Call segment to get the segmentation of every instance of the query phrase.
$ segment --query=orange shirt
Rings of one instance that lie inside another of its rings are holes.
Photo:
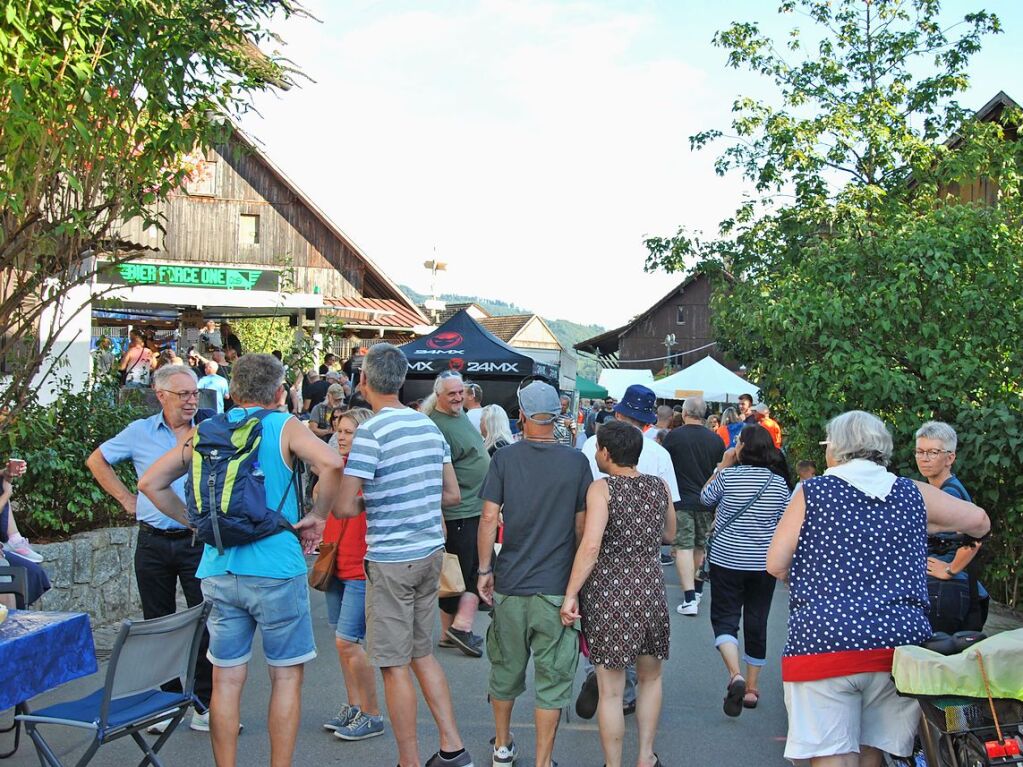
[[[323,534],[323,541],[338,541],[335,575],[342,580],[365,580],[364,561],[367,549],[366,538],[367,526],[365,512],[355,517],[343,519],[336,518],[332,514],[328,516]]]
[[[764,417],[759,423],[770,433],[776,448],[781,449],[782,443],[782,438],[780,425],[776,421],[769,417]]]

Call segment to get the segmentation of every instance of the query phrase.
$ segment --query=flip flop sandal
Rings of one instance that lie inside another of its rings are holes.
[[[752,688],[748,688],[743,698],[743,707],[749,709],[754,709],[757,707],[760,695],[758,690]]]
[[[746,692],[746,683],[744,679],[741,675],[736,675],[729,682],[723,705],[723,710],[726,715],[732,717],[738,717],[741,713]]]

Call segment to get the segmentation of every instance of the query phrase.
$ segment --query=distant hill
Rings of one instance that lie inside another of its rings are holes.
[[[574,344],[603,332],[607,328],[597,325],[585,325],[562,319],[551,319],[543,316],[544,320],[566,349],[571,350]],[[492,315],[499,316],[518,314],[534,314],[532,310],[499,300],[453,294],[442,294],[439,298],[447,303],[476,303]],[[429,297],[401,284],[400,289],[420,306]]]

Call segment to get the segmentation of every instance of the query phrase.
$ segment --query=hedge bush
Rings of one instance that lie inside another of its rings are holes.
[[[133,420],[148,414],[138,394],[129,395],[126,401],[118,402],[119,389],[115,383],[100,382],[80,393],[66,395],[49,406],[34,401],[11,423],[4,424],[0,433],[0,454],[25,459],[28,465],[27,473],[14,481],[14,504],[17,510],[19,527],[27,536],[39,539],[59,539],[85,530],[133,523],[118,504],[99,487],[84,462],[98,445],[116,434]],[[129,462],[116,467],[118,474],[129,488],[135,488],[134,468]]]

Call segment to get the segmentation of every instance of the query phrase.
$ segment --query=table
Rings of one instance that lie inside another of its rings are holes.
[[[0,624],[0,711],[14,707],[21,714],[24,705],[29,699],[71,680],[97,672],[97,662],[88,614],[76,613],[11,610],[6,621]],[[20,736],[20,721],[13,726],[15,734],[14,750],[0,755],[4,759],[17,751]]]

